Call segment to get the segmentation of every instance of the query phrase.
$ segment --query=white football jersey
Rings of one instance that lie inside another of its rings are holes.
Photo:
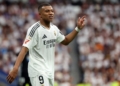
[[[33,77],[37,75],[37,73],[44,74],[46,77],[50,78],[54,78],[54,65],[55,49],[55,44],[58,43],[62,42],[65,38],[65,37],[55,25],[51,24],[50,25],[50,29],[47,29],[42,25],[39,23],[41,22],[37,22],[34,24],[28,29],[27,34],[25,40],[23,44],[23,46],[28,48],[29,50],[29,55],[30,59],[29,57],[28,72],[30,77]]]

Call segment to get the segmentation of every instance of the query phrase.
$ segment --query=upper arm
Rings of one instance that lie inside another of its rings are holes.
[[[57,35],[56,42],[59,43],[61,43],[64,39],[65,41],[65,37],[57,27]]]
[[[68,45],[68,44],[66,36],[65,39],[60,43],[64,45]]]
[[[25,53],[26,54],[28,52],[28,48],[24,46],[22,46],[21,52]]]
[[[24,41],[23,46],[28,48],[29,49],[36,45],[37,43],[37,30],[38,26],[36,29],[34,27],[30,28],[27,32],[26,37]]]

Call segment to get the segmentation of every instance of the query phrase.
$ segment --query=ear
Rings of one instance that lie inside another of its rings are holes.
[[[39,13],[39,17],[41,15],[40,11]]]
[[[39,14],[40,18],[42,18],[41,15],[40,11]]]

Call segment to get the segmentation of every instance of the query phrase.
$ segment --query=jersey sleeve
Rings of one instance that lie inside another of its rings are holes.
[[[65,37],[57,27],[57,37],[56,42],[58,43],[62,42],[65,38]]]
[[[29,50],[34,47],[37,43],[37,31],[33,31],[30,27],[30,29],[28,29],[24,42],[23,41],[23,46],[28,48]]]

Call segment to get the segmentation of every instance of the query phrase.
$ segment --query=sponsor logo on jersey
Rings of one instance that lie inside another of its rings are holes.
[[[45,45],[53,43],[55,43],[56,40],[54,39],[50,39],[52,40],[44,40],[43,43]]]
[[[44,34],[42,38],[43,39],[48,37]]]
[[[55,45],[56,39],[52,39],[50,40],[44,40],[43,43],[46,47],[46,48],[50,48],[55,47]]]

